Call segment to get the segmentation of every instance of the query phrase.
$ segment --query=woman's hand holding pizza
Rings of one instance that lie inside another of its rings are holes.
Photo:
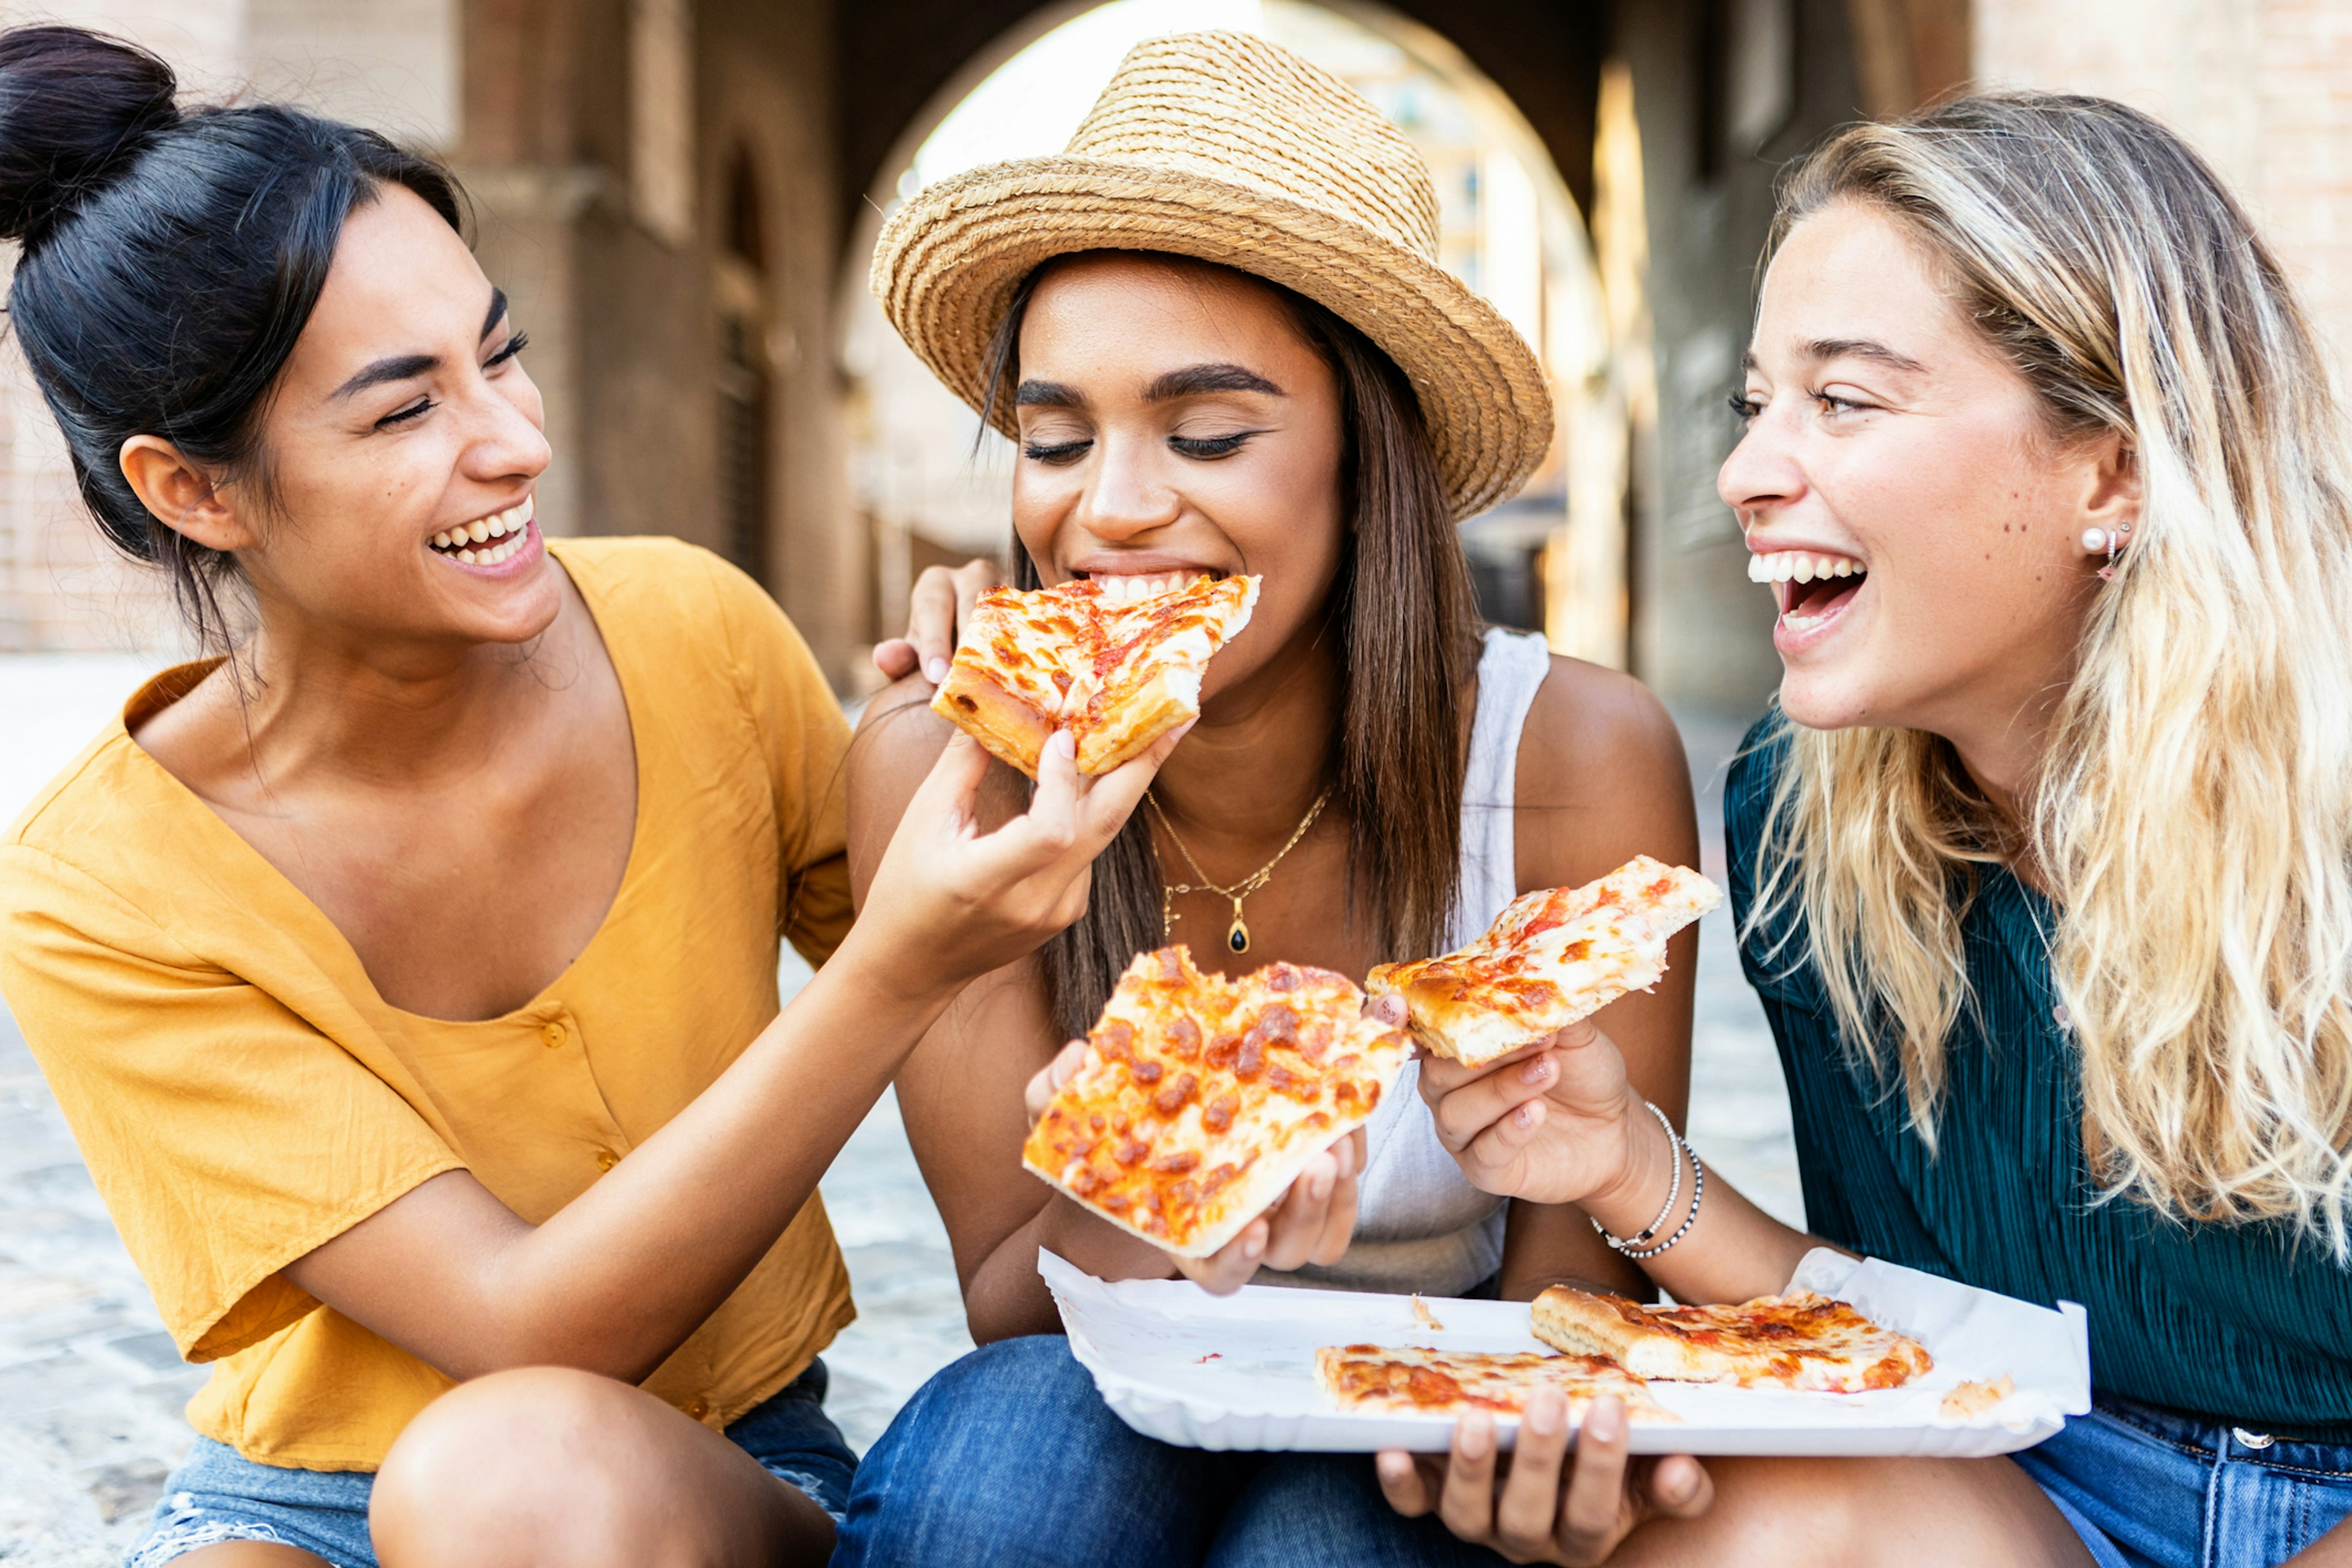
[[[1609,1197],[1634,1191],[1664,1190],[1674,1152],[1628,1079],[1624,1060],[1614,1044],[1588,1020],[1570,1025],[1541,1043],[1478,1068],[1433,1056],[1422,1060],[1418,1089],[1433,1112],[1438,1137],[1473,1184],[1484,1191],[1541,1204],[1577,1203],[1612,1209]]]
[[[1712,1481],[1696,1460],[1685,1455],[1633,1460],[1629,1455],[1629,1422],[1622,1401],[1605,1396],[1589,1409],[1570,1458],[1567,1402],[1556,1389],[1538,1389],[1530,1396],[1512,1456],[1499,1459],[1493,1417],[1480,1411],[1460,1421],[1450,1454],[1439,1456],[1385,1450],[1375,1461],[1381,1490],[1393,1510],[1408,1518],[1434,1513],[1454,1535],[1519,1563],[1544,1563],[1584,1567],[1606,1562],[1632,1530],[1652,1518],[1693,1519],[1705,1512],[1713,1500]]]
[[[1042,751],[1035,789],[1026,812],[984,832],[976,798],[990,755],[967,734],[955,733],[911,800],[888,844],[843,952],[859,949],[887,985],[953,992],[982,974],[1024,956],[1079,917],[1087,903],[1091,864],[1135,810],[1161,763],[1187,730],[1186,724],[1162,736],[1139,756],[1097,778],[1077,773],[1074,743],[1067,731],[1055,731]]]
[[[1198,1258],[1164,1254],[1179,1271],[1215,1294],[1229,1294],[1247,1282],[1261,1267],[1286,1270],[1307,1265],[1338,1262],[1351,1240],[1357,1211],[1358,1177],[1365,1163],[1365,1131],[1360,1127],[1315,1157],[1271,1206],[1215,1253]],[[1024,1095],[1029,1121],[1034,1127],[1055,1095],[1078,1069],[1086,1056],[1087,1041],[1074,1039],[1029,1081]]]

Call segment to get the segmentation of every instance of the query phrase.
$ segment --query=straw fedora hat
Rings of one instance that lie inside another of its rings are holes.
[[[1331,74],[1259,37],[1206,31],[1150,40],[1131,49],[1063,153],[985,166],[930,185],[902,205],[882,229],[869,283],[894,327],[940,379],[978,410],[985,405],[985,349],[1024,278],[1050,258],[1097,248],[1173,253],[1244,269],[1314,300],[1349,322],[1396,361],[1415,390],[1456,519],[1469,517],[1508,497],[1540,463],[1552,436],[1551,401],[1535,354],[1496,310],[1436,264],[1438,202],[1420,153],[1372,105]],[[1013,410],[1001,399],[993,421],[1008,437],[1017,434]]]

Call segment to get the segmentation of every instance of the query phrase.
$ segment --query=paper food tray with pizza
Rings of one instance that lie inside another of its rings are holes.
[[[1073,1351],[1109,1405],[1131,1429],[1167,1442],[1211,1449],[1368,1452],[1389,1447],[1439,1453],[1450,1446],[1457,1411],[1354,1405],[1335,1397],[1318,1366],[1326,1351],[1361,1344],[1470,1362],[1570,1361],[1531,1333],[1529,1303],[1255,1287],[1216,1298],[1186,1280],[1099,1281],[1049,1252],[1040,1252],[1039,1271],[1054,1292]],[[1633,1450],[1721,1455],[1985,1457],[2030,1447],[2091,1406],[2086,1318],[2073,1302],[2053,1310],[1894,1265],[1818,1249],[1806,1257],[1788,1288],[1843,1302],[1873,1323],[1926,1347],[1933,1366],[1899,1387],[1848,1394],[1788,1392],[1646,1377],[1652,1415],[1629,1403]],[[1512,1446],[1517,1416],[1496,1410],[1500,1443]],[[1583,1406],[1571,1394],[1571,1419]]]

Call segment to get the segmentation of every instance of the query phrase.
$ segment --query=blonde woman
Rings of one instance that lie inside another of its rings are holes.
[[[2206,164],[2148,118],[2098,99],[2009,94],[1965,100],[1900,125],[1853,130],[1815,154],[1790,183],[1739,404],[1748,426],[1719,483],[1780,606],[1781,700],[1734,770],[1727,808],[1745,963],[1777,1033],[1793,1102],[1811,1236],[1776,1224],[1713,1178],[1665,1221],[1688,1229],[1644,1268],[1680,1300],[1732,1301],[1775,1289],[1822,1240],[2025,1298],[2088,1307],[2097,1408],[2014,1461],[1719,1463],[1706,1520],[1636,1529],[1615,1563],[2352,1563],[2352,521],[2338,410],[2310,329],[2273,257]],[[1477,1185],[1538,1202],[1576,1202],[1621,1237],[1652,1223],[1680,1154],[1631,1089],[1606,1035],[1586,1028],[1552,1042],[1557,1081],[1535,1093],[1510,1066],[1479,1078],[1424,1067],[1441,1131]],[[1450,1470],[1384,1456],[1382,1479],[1397,1506],[1476,1529],[1486,1477],[1457,1452]],[[1525,1557],[1594,1561],[1598,1536],[1566,1552],[1551,1521],[1501,1536]]]

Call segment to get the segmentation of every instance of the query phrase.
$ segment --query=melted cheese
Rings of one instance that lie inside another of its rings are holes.
[[[1508,1415],[1523,1414],[1527,1398],[1539,1386],[1556,1386],[1570,1402],[1571,1420],[1579,1418],[1593,1400],[1609,1394],[1621,1397],[1633,1419],[1674,1420],[1650,1397],[1643,1382],[1603,1356],[1444,1352],[1416,1347],[1392,1348],[1357,1344],[1318,1351],[1318,1384],[1345,1408],[1366,1412],[1454,1413],[1481,1408]]]
[[[1089,1038],[1086,1060],[1046,1108],[1024,1147],[1024,1164],[1113,1223],[1181,1256],[1205,1256],[1222,1247],[1266,1207],[1313,1157],[1370,1116],[1411,1051],[1407,1036],[1360,1016],[1361,994],[1344,975],[1278,963],[1236,982],[1200,973],[1179,945],[1139,956],[1125,973]]]

